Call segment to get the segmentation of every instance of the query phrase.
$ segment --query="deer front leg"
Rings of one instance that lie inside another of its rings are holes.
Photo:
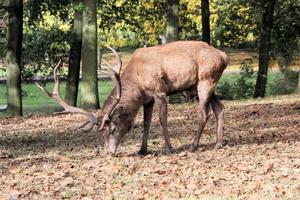
[[[159,120],[160,124],[162,127],[162,131],[164,136],[165,142],[165,147],[166,153],[170,153],[174,150],[173,149],[171,145],[170,140],[168,133],[167,124],[167,103],[165,97],[167,96],[163,93],[155,96],[155,100],[157,104],[159,115]]]
[[[153,110],[154,100],[151,101],[151,102],[143,106],[144,112],[144,120],[143,124],[144,130],[143,134],[142,143],[140,150],[138,152],[139,155],[146,155],[147,153],[147,146],[148,136],[150,128],[152,115]]]
[[[216,117],[217,125],[216,143],[215,148],[216,149],[222,148],[223,133],[224,117],[224,105],[218,100],[216,96],[213,95],[211,102],[212,106],[212,109]]]

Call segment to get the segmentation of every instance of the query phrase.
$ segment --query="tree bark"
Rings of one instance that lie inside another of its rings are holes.
[[[178,23],[179,5],[179,0],[168,0],[167,3],[167,19],[166,36],[167,42],[178,40]]]
[[[97,72],[97,30],[96,7],[96,0],[83,0],[83,15],[82,50],[82,67],[81,102],[81,107],[87,109],[98,109],[99,107],[98,87]]]
[[[77,98],[78,94],[78,90],[80,71],[81,52],[82,44],[82,9],[78,8],[75,12],[74,17],[73,31],[71,39],[71,46],[69,58],[69,67],[67,80],[66,87],[65,101],[69,104],[73,106],[76,106]],[[77,2],[78,6],[80,4],[80,0],[78,0]]]
[[[202,40],[210,44],[210,19],[209,4],[209,0],[201,0],[201,5],[202,21]]]
[[[7,62],[7,66],[6,70],[7,74],[7,83],[6,81],[7,89],[7,106],[8,113],[14,116],[22,116],[22,106],[21,83],[21,68],[22,46],[22,41],[23,19],[23,0],[9,0],[8,17],[8,34],[7,32],[8,40],[8,47],[6,56]]]
[[[300,94],[300,71],[299,69],[298,82],[296,90],[296,93]]]
[[[166,38],[167,42],[171,42],[177,40],[178,40],[179,36],[178,28],[178,24],[179,6],[179,0],[168,0],[167,3],[167,21],[166,34]],[[175,103],[180,102],[180,93],[176,93],[172,95],[170,95],[169,100],[170,103]]]
[[[264,0],[262,5],[263,7],[262,13],[261,34],[260,38],[259,55],[259,66],[256,83],[254,95],[254,98],[260,97],[264,97],[265,96],[265,92],[267,81],[268,67],[269,61],[270,39],[271,41],[271,32],[273,24],[273,16],[275,4],[276,0]]]

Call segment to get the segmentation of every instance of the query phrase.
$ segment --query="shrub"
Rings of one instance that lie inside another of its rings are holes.
[[[254,62],[250,59],[246,59],[242,64],[240,68],[240,76],[237,80],[233,85],[233,90],[232,94],[234,99],[245,99],[250,98],[253,96],[255,84],[255,78],[254,80],[255,74],[252,63]]]
[[[228,82],[230,81],[224,81],[224,82],[219,85],[218,84],[217,90],[217,94],[221,96],[223,96],[221,97],[228,100],[233,99],[232,92],[232,85]]]
[[[285,70],[278,74],[270,84],[268,84],[267,93],[267,95],[278,95],[289,94],[294,92],[297,86],[298,80],[298,72],[290,70]]]
[[[253,61],[250,59],[246,59],[242,64],[240,68],[239,76],[236,80],[230,81],[225,81],[219,84],[217,88],[217,93],[226,99],[244,99],[251,98],[253,95],[255,83],[255,73],[253,67]]]

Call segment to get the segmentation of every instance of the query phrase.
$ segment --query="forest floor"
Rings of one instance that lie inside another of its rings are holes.
[[[142,127],[141,111],[138,115],[133,131],[128,134],[120,146],[116,158],[104,154],[102,137],[95,131],[88,133],[83,133],[75,129],[84,118],[74,115],[46,116],[29,116],[22,118],[0,118],[0,199],[140,199],[300,199],[300,95],[290,95],[257,100],[237,101],[226,101],[224,149],[213,150],[215,139],[215,119],[211,117],[201,139],[201,145],[197,151],[193,153],[187,152],[187,146],[191,141],[197,127],[197,103],[192,103],[169,105],[169,128],[172,142],[175,152],[169,155],[165,154],[162,148],[164,141],[155,111],[149,142],[149,154],[142,158],[136,154],[140,147]],[[95,156],[96,149],[100,144],[100,154]]]

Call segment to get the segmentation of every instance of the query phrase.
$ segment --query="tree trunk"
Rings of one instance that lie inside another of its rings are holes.
[[[178,40],[179,36],[178,31],[178,23],[179,5],[179,0],[168,0],[167,3],[167,21],[166,34],[166,38],[167,42],[171,42],[177,40]],[[169,100],[170,103],[175,103],[180,102],[180,93],[175,93],[177,94],[170,95]]]
[[[97,72],[97,30],[96,7],[96,0],[84,0],[83,3],[84,4],[83,9],[83,15],[82,50],[82,67],[81,102],[81,107],[87,109],[98,109],[99,107],[98,87]]]
[[[209,0],[201,0],[201,5],[202,21],[202,40],[210,44],[210,19],[209,4]]]
[[[298,84],[296,89],[296,93],[300,94],[300,69],[299,71],[298,80]]]
[[[264,0],[263,3],[261,30],[260,42],[259,51],[259,68],[256,83],[254,95],[254,98],[260,97],[264,97],[265,96],[265,92],[267,81],[268,67],[269,61],[270,39],[271,41],[271,32],[273,24],[273,16],[275,4],[276,0]]]
[[[179,5],[179,0],[168,0],[167,4],[168,2],[167,8],[168,6],[167,13],[167,19],[166,36],[167,42],[169,42],[173,41],[178,40],[178,23]]]
[[[7,60],[7,69],[6,67],[7,75],[7,83],[6,81],[7,89],[7,105],[8,113],[14,116],[22,116],[22,107],[21,84],[21,67],[22,41],[23,19],[23,0],[9,0],[8,17],[8,46],[6,58]]]
[[[65,101],[69,104],[73,106],[76,106],[78,91],[79,80],[80,72],[81,50],[82,44],[82,9],[78,8],[75,12],[74,17],[73,31],[71,40],[71,46],[69,58],[69,67],[67,81],[66,86],[66,90]],[[77,1],[78,5],[80,4],[80,1]]]

